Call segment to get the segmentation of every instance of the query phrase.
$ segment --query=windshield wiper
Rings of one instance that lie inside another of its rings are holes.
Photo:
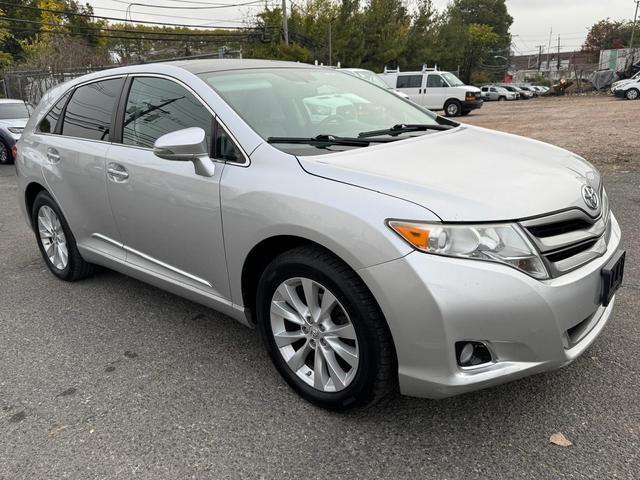
[[[455,128],[453,125],[433,124],[398,124],[388,129],[369,131],[359,133],[358,138],[377,137],[375,136],[385,135],[396,136],[404,133],[430,130],[443,131]]]
[[[340,146],[365,147],[370,145],[372,143],[385,143],[396,140],[394,139],[372,139],[341,137],[327,134],[309,138],[303,137],[268,137],[267,142],[271,144],[302,144],[311,145],[320,148],[324,148],[335,145]]]

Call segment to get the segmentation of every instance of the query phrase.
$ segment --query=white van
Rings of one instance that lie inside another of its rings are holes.
[[[389,70],[385,68],[384,73],[379,74],[386,84],[395,89],[408,95],[411,100],[420,105],[431,110],[444,110],[446,116],[467,115],[472,110],[482,108],[483,102],[480,89],[466,85],[453,74],[449,72],[440,71],[435,68],[425,68],[421,71],[403,72],[396,70]]]

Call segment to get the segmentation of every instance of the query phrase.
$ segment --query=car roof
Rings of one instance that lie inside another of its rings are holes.
[[[19,99],[0,99],[0,104],[5,104],[20,103],[24,103],[24,101]]]
[[[194,74],[224,71],[250,69],[275,68],[322,68],[313,65],[295,62],[267,60],[249,59],[198,59],[196,60],[183,60],[171,62],[163,62],[164,64],[177,66]]]

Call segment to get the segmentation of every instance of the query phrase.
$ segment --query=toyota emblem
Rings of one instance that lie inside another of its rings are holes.
[[[600,202],[598,195],[594,189],[594,188],[589,185],[584,185],[582,188],[582,196],[585,203],[589,208],[593,210],[597,210]]]

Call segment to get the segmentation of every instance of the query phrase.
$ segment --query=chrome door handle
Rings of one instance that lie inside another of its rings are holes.
[[[125,180],[129,178],[129,174],[126,169],[122,166],[117,164],[110,163],[107,167],[107,173],[110,178],[116,182],[120,182]]]
[[[61,158],[59,152],[54,148],[49,147],[47,150],[46,154],[48,161],[52,163],[56,163],[60,161]]]

